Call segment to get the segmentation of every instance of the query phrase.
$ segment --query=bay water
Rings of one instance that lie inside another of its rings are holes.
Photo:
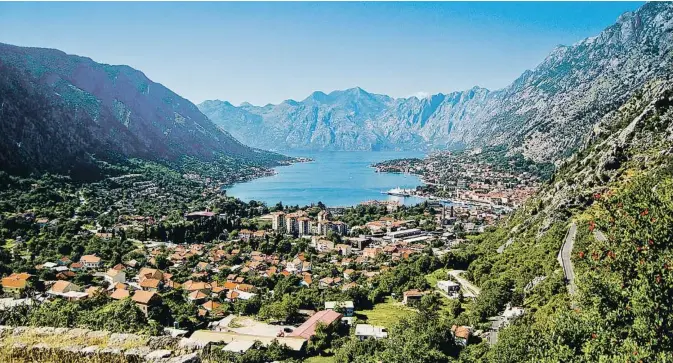
[[[394,188],[407,189],[422,185],[420,178],[414,175],[398,173],[378,173],[370,166],[374,163],[392,159],[417,157],[421,158],[425,156],[423,152],[322,151],[318,152],[290,152],[285,155],[312,158],[312,162],[300,163],[276,168],[276,175],[234,185],[226,189],[227,195],[236,197],[244,201],[254,200],[264,202],[270,206],[282,201],[283,205],[308,205],[319,201],[330,207],[356,205],[361,202],[371,200],[393,200],[409,205],[420,203],[424,200],[416,197],[403,197],[391,196],[381,193]]]

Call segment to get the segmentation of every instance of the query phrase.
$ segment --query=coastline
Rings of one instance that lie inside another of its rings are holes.
[[[220,182],[217,188],[221,189],[228,188],[236,184],[244,183],[249,182],[254,180],[277,175],[278,173],[274,168],[281,167],[290,166],[295,164],[304,163],[308,163],[316,161],[312,158],[304,157],[291,157],[290,159],[278,162],[278,165],[271,167],[253,167],[255,168],[259,168],[259,171],[250,175],[244,176],[240,179],[225,183]]]
[[[290,153],[294,158],[292,164],[298,164],[288,169],[275,168],[264,170],[256,170],[253,178],[243,179],[241,175],[235,182],[223,187],[229,196],[236,197],[244,201],[255,200],[272,206],[280,201],[284,204],[299,205],[308,205],[319,201],[329,206],[355,206],[368,200],[387,200],[389,196],[385,196],[380,193],[397,186],[414,189],[423,183],[417,175],[407,175],[377,174],[371,167],[372,163],[416,154],[397,152],[328,152],[314,152],[302,155],[297,152]],[[408,205],[422,203],[422,199],[408,198],[399,202]],[[275,176],[272,178],[262,178],[266,176]]]

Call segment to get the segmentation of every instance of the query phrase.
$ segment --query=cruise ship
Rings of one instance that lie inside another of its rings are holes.
[[[389,195],[406,197],[411,195],[411,190],[407,190],[396,187],[398,188],[391,189],[385,192],[381,192],[384,194],[388,194]]]

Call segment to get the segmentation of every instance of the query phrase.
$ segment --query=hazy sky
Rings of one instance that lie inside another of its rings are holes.
[[[259,105],[290,99],[302,100],[315,90],[329,91],[359,86],[371,92],[405,97],[419,93],[433,93],[467,89],[477,85],[493,89],[506,86],[525,70],[533,68],[558,44],[569,45],[586,37],[595,35],[614,22],[621,13],[638,8],[642,3],[613,2],[582,3],[576,2],[552,3],[432,3],[0,3],[0,42],[18,45],[57,48],[69,53],[87,56],[100,63],[129,65],[144,72],[148,77],[196,103],[217,98],[237,104],[246,101]]]

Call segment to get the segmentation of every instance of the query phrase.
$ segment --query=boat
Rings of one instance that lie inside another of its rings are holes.
[[[398,196],[407,197],[411,195],[411,193],[407,190],[397,187],[381,193],[394,196]]]

